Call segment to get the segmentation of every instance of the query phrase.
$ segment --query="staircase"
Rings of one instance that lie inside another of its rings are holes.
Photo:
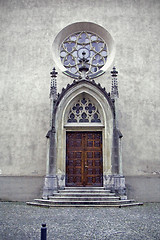
[[[49,198],[47,199],[35,199],[34,202],[27,202],[28,205],[32,205],[46,207],[123,207],[132,206],[143,205],[143,203],[138,203],[133,200],[121,199],[122,198],[116,196],[115,194],[110,192],[110,190],[106,190],[102,187],[67,187],[63,190],[59,190],[59,192],[54,194],[53,196],[49,196]]]

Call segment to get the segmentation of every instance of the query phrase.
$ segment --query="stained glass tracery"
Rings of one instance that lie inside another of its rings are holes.
[[[82,31],[84,32],[78,32],[71,35],[62,42],[60,49],[60,55],[62,63],[68,71],[72,74],[76,76],[80,76],[80,73],[79,68],[81,67],[81,63],[79,61],[82,57],[82,52],[85,52],[85,57],[89,60],[85,67],[89,67],[88,76],[91,76],[99,71],[105,64],[107,60],[107,46],[103,39],[96,34],[90,32],[86,32]]]
[[[67,122],[70,123],[78,122],[80,123],[89,122],[87,123],[92,123],[96,122],[101,123],[100,114],[97,107],[88,99],[86,98],[81,98],[83,99],[79,99],[70,110]]]

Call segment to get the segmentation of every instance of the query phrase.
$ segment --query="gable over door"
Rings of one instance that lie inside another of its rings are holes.
[[[98,187],[103,185],[103,172],[102,149],[102,132],[67,132],[67,138],[66,136],[67,141],[66,146],[67,146],[66,153],[66,186],[71,186],[69,187],[77,186],[75,187],[86,186],[96,186]]]

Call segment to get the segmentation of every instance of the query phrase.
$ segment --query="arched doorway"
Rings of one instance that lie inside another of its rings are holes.
[[[71,85],[67,85],[66,89],[62,89],[62,91],[54,101],[53,99],[52,124],[51,130],[46,134],[49,139],[49,152],[47,164],[47,174],[45,178],[45,184],[43,193],[43,197],[46,198],[46,196],[51,195],[59,189],[63,189],[67,186],[85,187],[88,186],[102,186],[106,189],[109,189],[123,195],[125,192],[125,180],[123,176],[119,171],[121,162],[119,155],[119,140],[122,136],[116,126],[115,111],[115,105],[110,96],[100,84],[96,84],[94,80],[83,79],[78,81],[74,81]]]
[[[55,136],[56,148],[56,173],[58,181],[58,187],[62,188],[66,186],[104,186],[105,176],[112,174],[112,155],[113,133],[114,112],[112,103],[104,89],[103,91],[95,82],[82,80],[78,82],[76,82],[67,89],[63,94],[63,96],[58,104],[55,116],[55,127],[56,131]]]
[[[66,182],[65,186],[103,186],[103,163],[102,140],[102,131],[99,131],[99,126],[104,127],[103,120],[103,114],[100,106],[93,97],[89,96],[89,94],[82,92],[72,100],[65,115],[68,116],[65,121],[66,133]]]

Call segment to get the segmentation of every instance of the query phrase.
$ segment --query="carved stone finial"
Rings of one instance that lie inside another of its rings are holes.
[[[56,72],[55,66],[52,71],[53,72],[50,72],[52,78],[58,77],[57,76],[58,72]]]
[[[111,70],[111,76],[113,77],[117,77],[118,73],[118,71],[116,71],[116,67],[114,65],[113,70],[112,72]]]
[[[57,80],[56,79],[58,72],[56,72],[55,66],[52,71],[51,73],[50,71],[51,76],[51,80],[50,93],[50,98],[53,97],[53,99],[57,99]]]
[[[112,80],[111,95],[111,99],[114,99],[119,97],[118,88],[118,83],[117,79],[118,71],[116,71],[116,67],[114,66],[112,71],[111,72]]]

